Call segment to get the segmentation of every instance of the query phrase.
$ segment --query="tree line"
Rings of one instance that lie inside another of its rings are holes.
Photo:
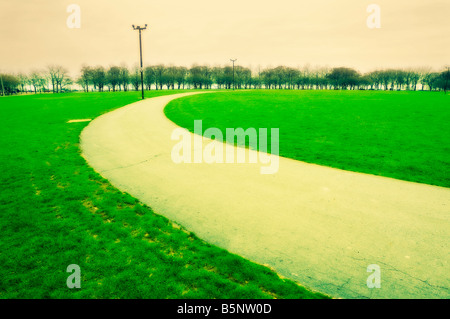
[[[306,67],[302,69],[283,66],[272,68],[267,68],[257,72],[253,72],[248,68],[240,66],[211,67],[207,66],[195,65],[190,68],[179,66],[166,66],[161,64],[153,66],[147,66],[143,70],[145,90],[182,89],[270,89],[329,90],[418,90],[420,85],[420,90],[441,91],[448,91],[450,84],[450,71],[434,72],[424,69],[420,70],[408,69],[393,69],[379,70],[363,74],[354,69],[343,67],[329,69],[325,68],[319,68],[313,69]],[[82,66],[79,78],[72,79],[66,69],[60,66],[49,66],[46,70],[34,71],[29,74],[1,74],[2,87],[0,94],[33,93],[59,93],[80,89],[86,92],[121,91],[140,90],[141,82],[140,68],[129,69],[125,66],[112,66],[108,68],[101,66]]]
[[[64,67],[58,66],[49,66],[46,70],[38,71],[33,71],[28,74],[21,73],[16,75],[12,74],[0,74],[0,79],[1,83],[0,92],[1,95],[7,95],[21,93],[47,93],[51,92],[56,93],[71,91],[73,83],[68,71]]]

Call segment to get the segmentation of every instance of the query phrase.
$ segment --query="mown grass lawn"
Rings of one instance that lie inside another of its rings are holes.
[[[217,93],[187,97],[173,101],[164,110],[169,119],[193,132],[194,120],[203,120],[203,130],[210,127],[216,127],[222,130],[225,137],[225,128],[280,128],[280,155],[302,161],[353,171],[378,175],[409,181],[450,187],[450,96],[440,92],[387,92],[365,91],[261,91],[241,91],[230,93]]]
[[[291,281],[282,279],[273,271],[206,243],[191,233],[159,215],[127,194],[120,192],[90,168],[80,154],[79,135],[87,123],[65,123],[69,120],[92,118],[138,100],[140,94],[130,92],[126,93],[100,93],[26,96],[0,98],[0,158],[1,164],[0,189],[0,298],[325,298],[320,294],[311,292]],[[65,271],[70,264],[80,265],[82,278],[81,289],[68,289],[65,282],[70,274]],[[147,97],[175,93],[166,91],[147,93]]]

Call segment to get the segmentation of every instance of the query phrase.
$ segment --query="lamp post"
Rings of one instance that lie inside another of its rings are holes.
[[[233,64],[233,90],[235,90],[235,61],[236,63],[237,59],[230,59],[230,60]]]
[[[3,79],[3,75],[0,71],[0,79],[2,91],[2,96],[5,96],[5,93]]]
[[[3,81],[3,76],[0,72],[0,77],[2,89],[2,96],[5,96],[4,86]]]
[[[448,88],[449,83],[450,71],[450,66],[447,66],[447,71],[445,75],[445,80],[446,78],[445,83],[444,92],[446,95]]]
[[[133,29],[139,31],[139,35],[140,53],[140,67],[141,77],[142,101],[144,98],[144,92],[143,73],[143,67],[142,50],[141,31],[147,29],[147,24],[145,24],[145,27],[143,27],[132,25]]]

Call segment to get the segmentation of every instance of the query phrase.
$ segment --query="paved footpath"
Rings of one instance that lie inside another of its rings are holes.
[[[132,104],[97,118],[81,134],[82,153],[92,167],[118,188],[129,193],[150,206],[158,213],[182,225],[205,240],[258,263],[268,265],[282,275],[313,289],[338,297],[351,298],[450,298],[449,242],[450,228],[450,189],[351,172],[280,158],[278,174],[266,175],[260,173],[261,164],[175,164],[171,157],[172,148],[178,143],[170,138],[176,125],[165,117],[163,110],[168,101],[191,94],[180,94],[149,99]],[[380,266],[381,288],[368,288],[367,279],[372,273],[366,272],[369,265]],[[203,139],[204,146],[211,144],[210,140]],[[200,136],[189,134],[193,138],[202,140]]]

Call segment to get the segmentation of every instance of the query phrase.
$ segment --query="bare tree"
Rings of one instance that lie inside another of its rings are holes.
[[[41,87],[44,79],[41,71],[32,71],[29,78],[31,84],[33,87],[35,95],[39,90],[39,92],[41,91]]]
[[[107,72],[107,81],[108,83],[111,87],[114,93],[116,91],[116,87],[119,86],[120,86],[121,76],[121,71],[120,67],[116,66],[111,66]]]
[[[85,91],[85,92],[89,92],[89,87],[93,82],[93,70],[91,67],[87,66],[83,66],[81,70],[81,76],[78,82],[77,80],[77,83],[81,85]]]
[[[138,91],[141,84],[140,68],[139,67],[135,67],[132,72],[130,76],[130,82],[132,86],[135,91]],[[146,82],[144,76],[144,83]],[[143,72],[146,73],[146,71]]]
[[[128,69],[126,66],[121,66],[120,69],[119,83],[119,87],[122,86],[124,91],[128,91],[128,86],[130,82],[129,70]]]
[[[94,87],[94,89],[98,89],[99,92],[103,92],[105,86],[107,82],[107,78],[105,69],[101,65],[97,67],[90,70],[90,75],[92,83]]]

